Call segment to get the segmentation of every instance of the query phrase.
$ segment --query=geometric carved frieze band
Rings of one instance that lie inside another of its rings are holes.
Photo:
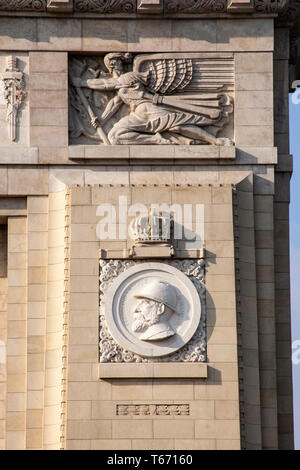
[[[126,276],[126,271],[149,265],[155,267],[155,263],[148,263],[148,260],[100,260],[100,363],[140,363],[163,362],[206,362],[205,293],[205,275],[204,260],[194,259],[165,261],[160,259],[158,264],[161,266],[165,265],[167,270],[178,270],[180,275],[186,278],[186,283],[191,282],[197,296],[201,313],[200,319],[195,326],[194,333],[187,343],[179,347],[176,343],[176,336],[167,322],[167,330],[171,330],[167,338],[160,336],[158,342],[155,337],[147,337],[148,331],[139,336],[142,340],[141,353],[133,352],[136,347],[125,347],[121,344],[128,344],[118,330],[131,331],[139,331],[139,315],[133,313],[139,300],[131,303],[130,314],[127,318],[117,314],[115,323],[117,332],[111,334],[111,325],[106,322],[115,304],[120,306],[116,308],[122,310],[130,297],[129,293],[121,294],[118,298],[107,301],[113,289],[112,285],[118,283],[118,278]],[[150,282],[145,288],[149,294],[137,295],[133,297],[145,297],[161,301],[158,296],[168,294],[157,289],[154,282]],[[170,348],[161,354],[156,355],[155,351],[160,348],[164,350],[164,340]],[[172,304],[173,293],[168,301],[164,299],[164,303],[175,309]],[[150,344],[155,352],[148,354],[144,352]],[[176,322],[183,321],[178,314],[172,315]],[[179,313],[183,313],[184,308],[182,303]],[[175,349],[171,347],[175,337]],[[184,325],[187,324],[188,319],[184,319]],[[187,288],[182,283],[183,289]],[[174,352],[167,354],[169,350]],[[181,338],[177,335],[178,341]]]
[[[147,416],[188,416],[190,413],[190,404],[140,404],[136,405],[132,404],[116,404],[116,416],[141,416],[139,415]]]
[[[165,0],[164,4],[165,6],[165,11],[169,13],[177,13],[181,12],[188,13],[214,12],[218,12],[221,13],[226,12],[227,8],[227,0],[204,0],[206,1],[200,0]]]

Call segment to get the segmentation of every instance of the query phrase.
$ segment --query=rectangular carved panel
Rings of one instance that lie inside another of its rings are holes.
[[[136,405],[132,404],[116,404],[116,416],[137,416],[141,415],[148,416],[164,416],[162,415],[171,416],[182,416],[180,415],[188,416],[190,413],[190,404],[140,404]]]

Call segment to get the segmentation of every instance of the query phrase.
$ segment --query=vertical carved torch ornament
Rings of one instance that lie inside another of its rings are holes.
[[[17,67],[17,58],[13,58],[11,55],[7,59],[7,66],[5,70],[1,75],[1,79],[3,80],[4,84],[4,96],[6,103],[7,109],[7,113],[6,118],[8,122],[8,129],[9,135],[11,142],[16,141],[17,117],[18,111],[21,105],[27,94],[24,90],[24,85],[23,74]]]

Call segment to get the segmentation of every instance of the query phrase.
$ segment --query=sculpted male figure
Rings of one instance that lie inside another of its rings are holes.
[[[135,332],[143,332],[139,339],[147,341],[157,340],[161,340],[169,337],[175,335],[175,332],[168,322],[173,314],[178,312],[176,311],[177,299],[177,295],[174,287],[163,281],[155,280],[149,282],[141,292],[133,296],[139,300],[134,312],[134,320],[132,326],[132,330]]]
[[[115,114],[124,103],[130,107],[130,114],[122,118],[112,127],[107,136],[111,145],[124,144],[169,144],[178,141],[178,137],[183,136],[191,143],[195,140],[217,145],[232,145],[231,139],[225,138],[217,138],[213,133],[202,128],[211,126],[220,127],[220,123],[226,120],[222,104],[226,95],[219,96],[220,107],[215,109],[191,103],[186,100],[177,99],[166,95],[155,93],[150,85],[150,77],[153,83],[153,72],[151,77],[151,69],[145,72],[135,71],[124,73],[124,63],[131,61],[129,53],[110,53],[105,56],[104,62],[112,77],[107,77],[83,80],[77,77],[73,77],[72,82],[75,87],[84,87],[102,91],[116,91],[116,95],[108,103],[103,112],[99,123],[103,124]],[[173,67],[174,77],[172,84],[173,88],[179,87],[179,83],[175,83],[176,75],[182,74],[180,85],[182,89],[185,83],[192,79],[192,67],[190,60],[188,64],[182,58],[181,63],[163,61],[169,68]],[[185,65],[184,74],[182,71],[183,65]],[[190,63],[191,71],[187,70]]]

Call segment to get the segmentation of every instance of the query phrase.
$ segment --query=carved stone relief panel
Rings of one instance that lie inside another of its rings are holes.
[[[206,361],[204,264],[204,260],[174,260],[170,262],[157,262],[122,260],[100,260],[100,362],[171,362],[175,361],[202,362]]]
[[[69,68],[69,78],[70,144],[131,145],[159,144],[164,145],[172,144],[191,145],[233,145],[233,119],[234,63],[232,53],[176,53],[142,54],[134,55],[122,52],[112,52],[103,56],[91,57],[70,57]]]

